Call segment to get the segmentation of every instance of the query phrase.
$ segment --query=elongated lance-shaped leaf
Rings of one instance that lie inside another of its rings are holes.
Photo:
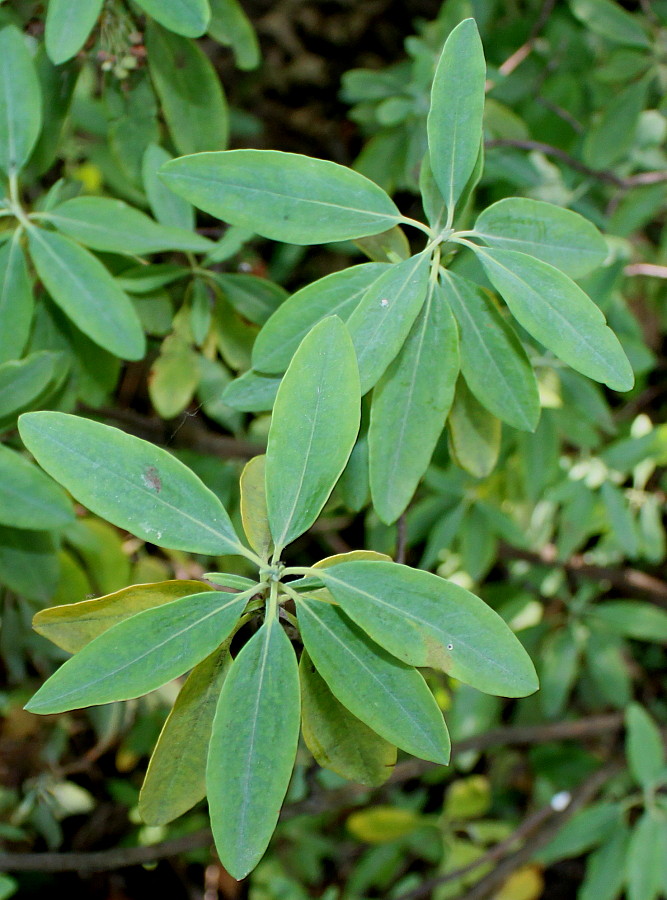
[[[148,67],[173,144],[179,153],[184,154],[224,150],[228,140],[228,108],[222,85],[210,60],[199,45],[193,41],[150,22],[146,30],[146,40]]]
[[[632,368],[615,334],[608,328],[604,315],[596,305],[575,283],[553,266],[520,252],[496,249],[485,249],[477,247],[475,251],[493,285],[503,297],[513,315],[528,332],[574,369],[619,391],[631,390],[634,382]]]
[[[499,615],[474,594],[436,575],[395,563],[375,562],[348,562],[322,570],[320,577],[345,612],[379,644],[404,662],[419,667],[429,666],[440,669],[483,692],[512,697],[526,696],[538,689],[538,683],[534,667],[525,649]]]
[[[16,232],[13,238],[0,247],[0,364],[20,357],[26,345],[30,332],[34,306],[33,293],[25,258]]]
[[[138,438],[97,422],[59,412],[42,411],[23,415],[18,424],[23,441],[42,467],[73,494],[76,499],[92,511],[116,525],[155,545],[212,555],[248,553],[238,539],[226,511],[218,499],[192,471],[166,451]]]
[[[240,651],[223,685],[214,722],[208,758],[206,781],[211,823],[217,850],[223,865],[237,880],[245,877],[260,860],[275,828],[294,764],[299,732],[300,710],[298,667],[291,643],[276,618],[271,617]]]
[[[305,245],[357,238],[386,231],[401,220],[400,213],[388,195],[376,184],[357,172],[332,162],[280,151],[243,149],[217,153],[203,153],[170,161],[162,169],[163,177],[172,189],[199,208],[231,224],[246,227],[265,237],[289,243]]]
[[[64,354],[50,351],[37,351],[19,360],[13,359],[0,365],[0,419],[6,419],[30,407],[57,378],[59,369],[66,364]]]
[[[213,589],[204,582],[189,580],[172,580],[162,582],[133,585],[99,598],[56,606],[39,611],[33,618],[33,629],[69,653],[75,653],[110,628],[142,611],[156,607],[180,598]]]
[[[500,421],[480,405],[468,387],[464,378],[459,378],[454,399],[447,422],[449,433],[449,451],[454,461],[464,470],[477,478],[487,477],[495,467],[500,451],[502,430]]]
[[[50,0],[46,11],[45,32],[46,49],[49,57],[55,65],[59,65],[74,57],[84,45],[102,9],[103,0],[81,0],[77,3],[73,3],[69,0]]]
[[[251,595],[250,591],[237,594],[207,591],[202,593],[186,596],[161,606],[143,611],[119,623],[93,640],[67,662],[42,686],[25,707],[28,711],[44,714],[135,698],[155,689],[184,673],[206,657],[230,635]]]
[[[10,448],[0,444],[0,523],[20,528],[41,530],[61,527],[74,520],[74,512],[69,499],[62,489],[33,464]]]
[[[451,32],[445,44],[436,70],[431,93],[431,105],[427,122],[430,160],[434,177],[441,190],[448,208],[448,216],[452,218],[454,208],[474,169],[478,156],[482,133],[486,72],[483,49],[475,21],[471,18],[463,21]]]
[[[136,0],[138,6],[166,28],[183,36],[193,38],[202,36],[206,30],[210,19],[211,13],[208,0]]]
[[[170,250],[205,252],[214,246],[211,241],[187,229],[159,224],[143,213],[120,200],[103,197],[84,196],[68,200],[48,212],[48,219],[60,232],[93,249],[129,255],[139,255]]]
[[[474,227],[475,234],[491,246],[522,252],[542,260],[559,269],[572,278],[580,278],[602,264],[607,256],[608,250],[605,240],[592,222],[575,212],[546,202],[525,198],[505,198],[486,208],[478,217]]]
[[[459,354],[457,325],[447,302],[438,285],[432,282],[427,300],[412,328],[403,347],[376,387],[372,399],[369,434],[370,483],[374,507],[383,521],[389,523],[395,521],[404,511],[428,465],[452,403],[459,370]]]
[[[145,822],[152,825],[166,824],[184,813],[206,796],[206,764],[213,722],[220,692],[231,663],[231,657],[226,647],[217,650],[195,667],[187,678],[163,727],[149,764],[139,798],[138,810]]]
[[[151,210],[157,221],[162,225],[186,229],[193,232],[195,225],[195,216],[193,207],[186,201],[172,192],[164,183],[157,173],[163,164],[173,158],[169,152],[157,144],[149,144],[144,153],[142,160],[142,181]]]
[[[664,872],[667,855],[667,823],[663,816],[646,809],[633,827],[627,851],[625,881],[628,900],[657,900],[664,891]]]
[[[347,462],[359,429],[360,417],[360,399],[359,376],[354,348],[345,327],[337,317],[329,317],[316,326],[300,345],[283,379],[275,402],[266,455],[266,489],[269,523],[276,548],[281,549],[309,528],[318,516]]]
[[[129,298],[118,286],[104,265],[84,248],[64,236],[38,228],[30,227],[29,232],[30,253],[40,278],[54,301],[77,326],[98,345],[125,359],[139,360],[145,353],[145,339],[138,315]]]
[[[661,734],[657,725],[643,707],[636,703],[632,703],[627,707],[625,716],[626,726],[626,739],[625,750],[630,771],[636,782],[646,790],[652,789],[663,779],[667,760]]]
[[[429,282],[430,254],[422,253],[407,260],[393,265],[371,284],[347,322],[357,355],[361,382],[362,395],[373,387],[399,352],[425,300]]]
[[[395,747],[374,732],[363,722],[351,713],[336,698],[313,665],[306,651],[303,650],[299,666],[302,703],[302,732],[306,745],[319,765],[328,768],[351,781],[374,786],[381,784],[389,777],[396,762],[397,752]]]
[[[356,716],[389,742],[418,757],[444,764],[449,763],[450,741],[442,715],[422,676],[414,669],[389,654],[378,645],[336,606],[322,600],[304,596],[296,607],[304,645],[315,666],[339,701]]]
[[[251,546],[261,558],[268,559],[273,545],[268,519],[268,514],[266,498],[266,480],[265,476],[266,456],[260,455],[250,460],[243,469],[240,479],[240,506],[244,531]]]
[[[460,327],[461,357],[461,368],[468,386],[479,402],[498,418],[519,429],[533,431],[539,419],[540,405],[537,381],[531,364],[521,342],[512,327],[505,321],[489,295],[478,286],[455,273],[445,270],[442,274],[442,287]]]
[[[18,172],[27,161],[40,133],[42,122],[42,101],[39,83],[28,48],[20,31],[14,25],[8,25],[0,29],[0,169],[9,175]]]
[[[236,66],[243,70],[251,70],[257,68],[261,60],[261,53],[256,33],[239,0],[210,0],[211,10],[211,20],[209,24],[208,33],[217,41],[233,50]]]
[[[269,319],[258,335],[253,346],[252,359],[254,368],[263,373],[279,374],[284,372],[301,341],[314,326],[325,317],[335,315],[345,322],[354,310],[371,284],[389,268],[386,264],[366,263],[352,266],[319,279],[294,293],[281,305]]]

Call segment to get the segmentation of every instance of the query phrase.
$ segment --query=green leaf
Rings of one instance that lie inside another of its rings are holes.
[[[389,742],[416,756],[443,764],[449,763],[450,741],[441,712],[421,675],[413,668],[397,660],[368,638],[338,607],[314,598],[303,597],[297,607],[297,611],[302,637],[309,656],[335,696],[348,710]]]
[[[303,341],[293,358],[278,391],[269,433],[266,457],[266,477],[268,518],[276,549],[280,550],[310,527],[319,514],[347,462],[356,438],[360,421],[360,401],[359,378],[354,348],[345,327],[337,317],[329,317],[317,325]]]
[[[655,817],[647,810],[633,827],[626,859],[626,883],[628,900],[656,900],[663,892],[663,872],[667,851],[667,830],[663,819]]]
[[[649,86],[653,73],[635,83],[631,84],[617,95],[587,130],[582,150],[583,159],[588,165],[598,168],[606,168],[624,159],[633,146],[636,139],[639,122],[647,100]]]
[[[623,822],[619,822],[613,832],[607,835],[604,841],[598,849],[589,856],[585,877],[579,890],[578,900],[616,900],[621,893],[625,877],[625,865],[630,833],[629,829]]]
[[[643,707],[636,703],[630,703],[625,712],[626,734],[626,755],[631,774],[639,785],[646,790],[652,789],[659,781],[663,775],[666,762],[665,751],[660,731],[655,723]]]
[[[609,522],[611,532],[615,544],[627,556],[631,558],[637,557],[639,553],[639,536],[636,522],[624,492],[611,482],[607,481],[601,485],[600,494]]]
[[[80,330],[100,346],[123,359],[138,360],[145,354],[145,339],[139,318],[129,298],[117,285],[103,264],[95,257],[70,239],[40,228],[30,228],[29,233],[30,253],[39,276],[54,301]]]
[[[283,375],[266,375],[251,368],[241,376],[230,383],[225,389],[221,399],[233,409],[251,412],[259,412],[271,410],[274,404],[277,393],[282,380]]]
[[[228,638],[247,603],[250,592],[231,594],[224,592],[206,591],[184,597],[142,612],[120,622],[94,639],[58,669],[37,692],[25,707],[30,713],[47,714],[138,697],[181,675],[207,656]]]
[[[400,213],[390,198],[381,188],[359,173],[332,162],[280,151],[243,149],[217,153],[203,153],[169,162],[162,169],[164,179],[172,189],[201,209],[231,224],[246,227],[265,237],[289,243],[306,245],[358,238],[384,231],[401,221]]]
[[[370,236],[356,240],[355,243],[369,259],[375,262],[388,263],[394,263],[408,259],[411,255],[410,244],[402,228],[398,225],[377,235]]]
[[[482,133],[486,72],[483,48],[474,19],[470,18],[460,23],[450,34],[443,48],[434,78],[431,94],[431,104],[427,123],[430,158],[434,177],[442,192],[451,219],[456,204],[473,172],[477,161]]]
[[[24,598],[37,601],[43,604],[47,603],[56,589],[59,575],[59,563],[56,553],[56,546],[51,532],[24,530],[0,526],[0,583]]]
[[[539,659],[539,669],[540,687],[539,702],[544,715],[550,718],[555,718],[562,714],[570,691],[579,672],[581,653],[579,644],[570,628],[562,627],[548,635],[540,648]]]
[[[156,219],[161,225],[194,231],[195,225],[195,215],[193,207],[186,201],[172,192],[159,177],[158,172],[162,165],[173,158],[166,150],[157,144],[151,143],[145,150],[142,162],[142,178],[145,192],[152,212]],[[209,250],[212,246],[207,242]]]
[[[315,668],[304,649],[301,658],[299,668],[302,702],[302,732],[306,745],[319,765],[330,769],[348,780],[371,786],[379,786],[390,776],[397,757],[396,748],[374,732],[358,718],[350,713],[336,698]]]
[[[137,5],[167,29],[180,35],[190,38],[200,37],[206,32],[211,14],[208,0],[136,0]]]
[[[280,306],[288,295],[284,289],[272,281],[267,279],[249,274],[208,272],[209,276],[222,291],[225,298],[240,315],[252,322],[262,326]]]
[[[590,633],[585,648],[585,660],[587,672],[604,702],[617,709],[622,709],[630,703],[633,689],[632,680],[627,660],[627,650],[622,641],[608,632]]]
[[[171,334],[163,341],[159,354],[152,364],[148,378],[148,389],[151,402],[158,415],[164,419],[173,418],[185,410],[190,403],[200,381],[199,356],[187,341],[177,334]]]
[[[60,232],[89,247],[96,250],[135,256],[171,250],[177,250],[204,253],[212,248],[212,242],[194,232],[182,228],[160,225],[141,212],[120,200],[103,197],[83,196],[69,200],[48,212],[48,219]]]
[[[238,0],[210,0],[211,6],[211,18],[208,28],[208,32],[216,41],[232,48],[234,54],[237,67],[243,70],[251,70],[257,68],[261,59],[259,44],[253,27]]]
[[[21,32],[13,25],[8,25],[0,30],[0,169],[9,175],[18,172],[27,161],[38,139],[42,123],[42,101],[40,87],[31,57]]]
[[[646,48],[650,47],[650,40],[648,34],[636,16],[632,15],[612,0],[569,0],[570,9],[575,16],[592,31],[617,44]]]
[[[72,506],[62,489],[29,461],[11,449],[0,444],[0,523],[26,529],[43,530],[62,527],[74,519]]]
[[[442,274],[442,289],[460,326],[461,367],[466,383],[479,402],[494,415],[516,428],[534,432],[541,412],[537,382],[532,366],[518,337],[513,329],[504,319],[491,298],[482,288],[446,269]]]
[[[323,570],[320,577],[344,611],[380,645],[409,665],[441,669],[453,677],[484,692],[510,697],[526,696],[537,690],[538,682],[532,662],[521,644],[498,614],[472,593],[435,575],[391,562],[360,562],[344,562]]]
[[[463,378],[459,378],[453,403],[447,422],[449,430],[449,449],[454,461],[464,470],[477,478],[484,478],[493,471],[499,456],[501,439],[501,422],[477,402]]]
[[[366,263],[349,267],[321,278],[299,290],[282,303],[269,319],[258,335],[253,347],[252,356],[253,367],[261,372],[269,374],[280,374],[285,371],[299,344],[309,331],[325,317],[336,315],[345,323],[371,284],[388,269],[386,264]]]
[[[220,860],[231,875],[239,880],[247,875],[262,857],[274,830],[293,769],[297,747],[300,720],[298,666],[290,641],[277,620],[271,617],[245,645],[234,662],[223,686],[214,722],[206,776],[211,824]]]
[[[28,341],[33,316],[34,302],[31,282],[29,277],[25,258],[17,233],[0,248],[0,363],[20,357]]]
[[[518,251],[537,258],[559,269],[572,278],[580,278],[602,265],[608,253],[607,243],[592,223],[577,213],[546,202],[524,198],[505,198],[491,205],[478,216],[474,227],[475,235],[491,246]]]
[[[667,611],[661,609],[650,603],[637,600],[612,600],[594,606],[586,615],[594,620],[596,624],[601,621],[614,633],[628,638],[659,643],[667,643]]]
[[[476,252],[490,280],[505,300],[513,315],[528,332],[574,369],[619,391],[632,389],[634,378],[631,367],[617,338],[605,323],[605,318],[598,306],[569,278],[549,264],[515,251],[476,248]]]
[[[143,820],[150,825],[163,825],[177,818],[206,796],[206,764],[214,717],[221,689],[231,664],[231,658],[226,648],[214,652],[193,669],[180,691],[177,699],[163,727],[149,764],[139,798],[138,811]]]
[[[75,4],[68,0],[50,0],[46,10],[45,33],[46,50],[53,63],[59,65],[74,57],[84,45],[98,18],[102,9],[104,0],[82,0]]]
[[[374,507],[382,520],[387,523],[395,521],[404,511],[428,465],[452,403],[459,370],[458,328],[442,290],[432,283],[427,299],[398,355],[390,365],[373,392],[370,419],[369,438],[370,484]]]
[[[62,363],[62,354],[48,351],[38,351],[20,360],[13,360],[0,365],[0,419],[4,419],[24,409],[41,396],[56,375],[58,365]]]
[[[266,495],[265,480],[266,456],[261,455],[251,459],[245,466],[240,476],[240,508],[244,531],[253,550],[263,559],[268,559],[273,546],[269,525]]]
[[[356,351],[360,374],[362,396],[373,387],[399,352],[426,298],[429,283],[430,253],[422,253],[392,266],[372,282],[348,320],[347,324]]]
[[[112,627],[142,611],[163,605],[183,597],[213,589],[204,582],[188,580],[173,580],[164,582],[133,585],[99,598],[53,607],[39,611],[34,617],[32,623],[34,630],[68,652],[76,653],[97,637]]]
[[[220,81],[210,60],[196,43],[150,23],[146,32],[146,42],[150,75],[158,95],[173,144],[179,153],[186,154],[210,150],[224,150],[228,140],[228,112],[226,99]],[[156,5],[163,1],[155,0]]]
[[[605,842],[609,834],[618,827],[622,816],[622,809],[618,803],[606,801],[593,803],[573,816],[547,845],[536,854],[537,858],[542,865],[548,866],[559,860],[580,856],[594,847]]]
[[[47,411],[26,414],[20,419],[19,428],[24,443],[43,468],[71,492],[76,499],[96,514],[156,545],[211,555],[247,553],[238,540],[228,515],[218,499],[193,472],[166,451],[138,438],[97,422],[58,412]]]

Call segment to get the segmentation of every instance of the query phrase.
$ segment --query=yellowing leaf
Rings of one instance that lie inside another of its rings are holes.
[[[376,806],[350,814],[346,823],[348,831],[356,838],[367,843],[378,844],[385,843],[399,839],[410,834],[424,823],[424,819],[418,814],[410,810],[388,806]]]

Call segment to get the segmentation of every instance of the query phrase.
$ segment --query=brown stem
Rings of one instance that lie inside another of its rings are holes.
[[[568,572],[576,576],[608,582],[610,586],[633,595],[640,595],[645,599],[667,608],[667,583],[643,571],[630,568],[617,568],[594,565],[586,562],[583,556],[575,555],[564,561],[558,561],[556,548],[552,545],[547,545],[538,552],[525,551],[503,544],[500,553],[506,559],[522,559],[534,564],[559,565]]]
[[[82,406],[81,411],[91,416],[114,421],[129,433],[161,445],[193,449],[205,453],[224,458],[234,458],[247,459],[265,452],[265,446],[213,433],[196,421],[196,417],[185,414],[180,424],[166,423],[161,418],[146,416],[128,409],[106,407],[98,409]]]
[[[635,187],[659,183],[667,181],[667,171],[656,171],[639,173],[635,175],[624,177],[619,176],[608,170],[599,170],[591,168],[566,152],[559,148],[539,141],[515,139],[493,139],[485,142],[485,148],[490,149],[502,147],[541,152],[548,156],[558,159],[571,168],[587,176],[622,189],[630,189]]]
[[[417,900],[428,895],[434,888],[461,878],[483,865],[502,860],[491,872],[466,893],[466,900],[482,900],[522,864],[527,861],[556,834],[565,823],[592,798],[608,780],[623,767],[615,761],[604,766],[587,779],[569,799],[564,809],[558,811],[559,807],[553,801],[530,815],[504,840],[495,845],[473,862],[448,873],[425,880],[416,888],[401,895],[395,900]],[[508,855],[514,846],[520,841],[525,841],[520,850]]]
[[[505,858],[466,894],[466,900],[484,900],[514,872],[533,858],[537,851],[548,844],[562,828],[564,824],[591,801],[607,781],[623,769],[623,762],[614,760],[608,763],[588,778],[572,796],[569,804],[564,810],[554,813],[546,822],[519,850]]]

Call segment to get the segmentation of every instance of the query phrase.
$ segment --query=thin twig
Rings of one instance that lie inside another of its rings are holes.
[[[636,263],[625,266],[623,271],[626,276],[635,276],[637,275],[655,277],[665,279],[667,278],[667,266],[644,263]]]
[[[531,151],[538,151],[557,159],[582,174],[621,189],[629,189],[640,186],[655,184],[667,181],[667,171],[657,171],[645,172],[630,176],[622,177],[609,170],[597,170],[586,165],[560,148],[539,141],[516,139],[492,139],[484,142],[487,149],[500,148],[510,148]]]
[[[510,55],[498,68],[498,72],[505,77],[509,76],[530,54],[534,48],[535,44],[540,32],[546,24],[552,12],[555,5],[555,0],[545,0],[538,16],[534,23],[529,36],[525,43]]]
[[[549,818],[544,826],[517,851],[504,859],[466,894],[466,900],[484,900],[514,872],[521,866],[530,861],[539,850],[551,841],[567,821],[583,808],[593,799],[606,782],[623,769],[624,763],[614,759],[590,776],[572,796],[570,802],[561,812],[557,812]]]
[[[74,853],[66,852],[23,853],[19,852],[0,853],[0,871],[82,872],[107,871],[143,864],[207,846],[212,842],[210,829],[203,829],[192,834],[145,847],[118,848],[110,850]],[[459,741],[453,747],[453,755],[473,750],[482,751],[494,746],[516,746],[536,744],[557,740],[577,740],[614,734],[622,727],[623,717],[620,712],[579,720],[559,722],[543,725],[500,728]],[[361,785],[351,784],[334,791],[320,791],[303,801],[286,805],[281,813],[281,821],[305,814],[318,814],[354,804],[367,797],[371,789]],[[397,765],[389,781],[394,785],[418,777],[437,764],[414,760],[410,760]]]
[[[166,423],[160,418],[146,416],[129,409],[106,407],[98,409],[82,406],[81,411],[89,415],[114,421],[125,431],[160,445],[193,449],[205,453],[224,458],[234,458],[247,459],[265,452],[264,445],[212,433],[204,426],[196,421],[196,417],[185,414],[183,419],[175,431],[173,423]]]
[[[564,561],[558,559],[557,549],[552,545],[547,545],[538,552],[526,551],[503,544],[500,549],[500,556],[506,559],[524,560],[533,564],[557,565],[576,576],[608,582],[610,586],[633,595],[638,595],[663,607],[667,607],[667,583],[643,571],[630,568],[620,568],[601,566],[588,563],[582,555],[575,555]]]

